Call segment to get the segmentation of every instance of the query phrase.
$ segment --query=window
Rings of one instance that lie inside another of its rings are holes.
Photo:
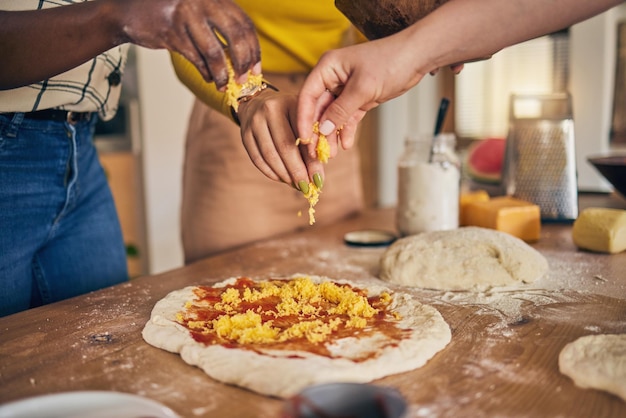
[[[567,90],[568,68],[568,30],[536,39],[504,49],[494,55],[491,59],[467,64],[461,73],[455,77],[455,131],[460,138],[479,139],[490,137],[506,137],[508,126],[508,114],[510,95],[516,93],[549,93]]]

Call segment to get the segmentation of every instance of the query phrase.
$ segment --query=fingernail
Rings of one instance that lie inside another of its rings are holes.
[[[308,182],[304,181],[299,181],[298,185],[301,192],[306,195],[309,191],[309,187]]]
[[[316,185],[318,189],[322,189],[323,185],[323,180],[320,174],[319,173],[315,173],[313,177],[314,184]]]
[[[261,63],[259,62],[255,64],[251,71],[253,73],[251,74],[257,75],[261,74],[262,70]]]
[[[248,77],[248,76],[247,72],[239,76],[236,80],[237,83],[241,85],[242,84],[243,84],[247,81]]]
[[[324,135],[329,135],[334,132],[336,128],[334,123],[330,120],[326,120],[320,124],[319,128],[319,132]]]

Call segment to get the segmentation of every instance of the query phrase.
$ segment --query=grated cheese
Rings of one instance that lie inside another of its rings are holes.
[[[214,333],[227,342],[235,342],[241,344],[256,344],[281,343],[304,338],[312,343],[320,343],[328,340],[330,335],[340,327],[360,329],[365,328],[370,318],[374,318],[380,311],[371,305],[366,297],[348,285],[343,285],[331,282],[314,283],[309,276],[301,276],[288,280],[276,280],[260,282],[255,288],[247,287],[240,290],[234,287],[227,288],[220,294],[219,301],[208,307],[217,315],[211,319],[202,320],[193,307],[208,305],[202,301],[203,293],[202,288],[197,288],[196,294],[199,298],[187,305],[185,311],[177,313],[176,321],[185,325],[191,330],[207,334]],[[392,302],[389,294],[381,294],[380,299],[386,306]],[[268,306],[267,301],[278,300],[274,305]],[[283,326],[278,326],[276,321],[282,321]],[[285,326],[286,319],[289,326]]]
[[[303,196],[308,200],[309,204],[308,215],[309,213],[309,225],[313,225],[315,222],[315,206],[319,200],[319,195],[321,191],[313,182],[309,182],[309,188],[308,192]]]
[[[326,136],[320,133],[319,128],[319,121],[316,121],[313,126],[312,132],[318,135],[318,141],[316,147],[316,151],[317,159],[323,163],[327,163],[330,157],[330,147]],[[321,191],[313,182],[309,182],[309,191],[305,195],[305,197],[309,203],[309,225],[313,225],[315,222],[315,206],[318,202]],[[307,139],[297,138],[296,143],[296,147],[300,144],[307,144],[311,142],[311,138]],[[301,212],[298,212],[298,216],[301,216]]]
[[[316,146],[316,151],[318,160],[319,160],[323,163],[327,163],[329,159],[330,155],[330,147],[326,136],[320,133],[319,128],[319,121],[315,121],[313,128],[313,132],[318,135],[318,142]]]
[[[238,99],[241,95],[241,90],[250,90],[261,85],[263,81],[263,77],[262,74],[254,75],[249,70],[247,74],[247,80],[242,84],[237,83],[235,80],[235,74],[230,57],[227,54],[226,58],[228,73],[228,82],[225,93],[227,105],[233,108],[237,113],[239,104]]]

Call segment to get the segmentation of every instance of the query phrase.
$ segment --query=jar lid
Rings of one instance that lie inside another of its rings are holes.
[[[344,236],[344,241],[347,245],[356,246],[385,246],[390,244],[396,240],[397,238],[396,234],[388,231],[369,229],[367,230],[360,230],[348,232]]]

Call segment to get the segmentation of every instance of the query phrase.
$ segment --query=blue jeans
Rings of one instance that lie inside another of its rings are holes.
[[[128,277],[124,242],[112,195],[92,141],[96,117],[74,124],[59,122],[25,119],[22,113],[0,115],[0,317],[41,305],[65,299],[126,281]]]

